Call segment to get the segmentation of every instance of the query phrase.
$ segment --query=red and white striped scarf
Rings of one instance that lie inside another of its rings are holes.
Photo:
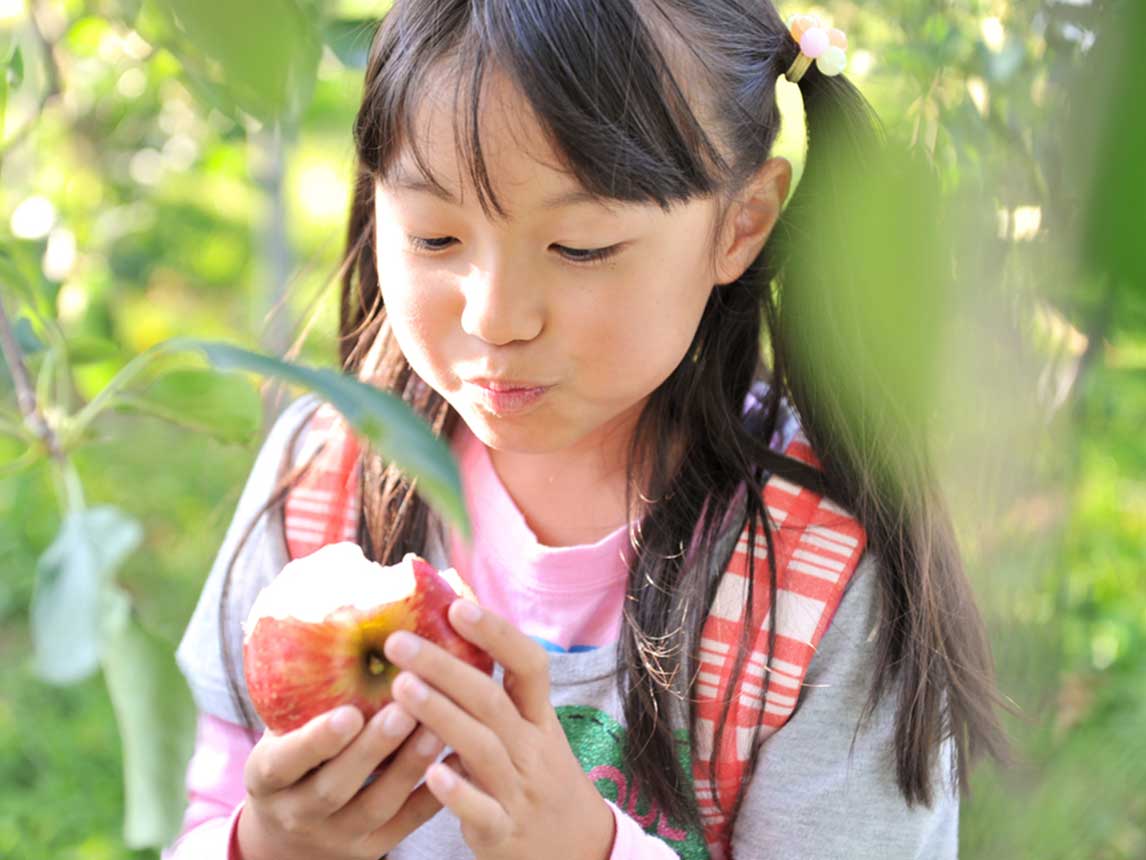
[[[697,701],[695,733],[699,744],[693,757],[692,773],[709,852],[713,860],[728,860],[731,849],[731,811],[755,739],[765,739],[782,727],[797,707],[800,689],[817,646],[826,631],[867,544],[864,530],[854,518],[822,496],[772,475],[765,485],[764,501],[774,524],[773,539],[778,575],[775,647],[767,677],[770,596],[766,541],[759,526],[755,537],[754,630],[748,637],[751,649],[745,670],[733,691],[731,675],[747,609],[748,536],[746,527],[723,574],[702,632],[700,669],[693,693]],[[330,404],[322,404],[310,419],[305,439],[327,440],[313,465],[285,499],[286,540],[291,558],[302,557],[329,543],[356,539],[360,491],[356,466],[362,445]],[[797,431],[785,449],[785,454],[819,469],[819,462],[802,432]],[[724,729],[715,774],[709,767],[715,726],[727,698],[733,700]]]

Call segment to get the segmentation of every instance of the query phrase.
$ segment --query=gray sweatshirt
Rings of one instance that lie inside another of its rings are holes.
[[[865,553],[811,662],[796,709],[785,725],[766,740],[732,831],[732,857],[736,860],[825,860],[829,858],[946,860],[957,857],[958,796],[949,774],[953,745],[946,743],[934,768],[936,797],[932,807],[907,807],[895,783],[893,739],[894,694],[884,698],[851,746],[874,666],[874,631],[878,615],[876,580],[878,557]],[[551,698],[577,756],[605,798],[640,819],[645,833],[627,842],[631,859],[659,856],[666,846],[683,858],[707,858],[701,833],[687,832],[647,809],[647,802],[621,767],[620,749],[625,737],[622,712],[613,677],[617,654],[615,644],[586,651],[550,652]],[[308,396],[295,400],[277,420],[257,457],[234,516],[176,655],[200,710],[233,723],[241,721],[228,693],[218,635],[218,602],[224,570],[241,532],[270,493],[290,434],[315,402]],[[237,559],[233,589],[235,619],[244,617],[254,596],[288,561],[280,523],[263,516]],[[450,860],[470,857],[455,816],[445,808],[388,854],[391,860]],[[242,653],[238,621],[229,626],[233,655]],[[432,544],[424,555],[437,566],[446,566],[441,548]],[[729,543],[739,536],[729,531],[723,539]]]

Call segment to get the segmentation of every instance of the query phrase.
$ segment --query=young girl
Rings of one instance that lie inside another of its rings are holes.
[[[354,135],[359,165],[341,293],[341,367],[401,397],[453,446],[475,532],[467,545],[422,502],[408,478],[359,442],[312,394],[297,398],[276,421],[261,450],[177,655],[201,711],[183,831],[164,857],[181,858],[586,858],[955,858],[959,791],[978,752],[1001,753],[989,650],[922,447],[892,451],[890,441],[915,438],[883,384],[854,396],[856,378],[815,376],[816,347],[798,340],[793,312],[828,291],[797,239],[813,236],[835,182],[878,163],[881,135],[866,102],[839,72],[843,35],[783,21],[769,0],[395,0],[373,43]],[[369,558],[391,565],[411,551],[462,574],[484,609],[476,621],[451,606],[450,623],[498,662],[491,679],[409,634],[387,639],[395,700],[366,725],[356,709],[338,709],[284,735],[263,731],[242,685],[240,624],[257,592],[290,560],[340,538],[357,541]],[[769,156],[780,126],[774,91],[781,75],[799,83],[810,133],[805,175],[781,218],[792,175],[787,161]]]

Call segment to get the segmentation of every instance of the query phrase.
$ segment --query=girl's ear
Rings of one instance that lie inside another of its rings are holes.
[[[792,173],[790,161],[781,157],[772,157],[765,162],[738,198],[734,201],[727,214],[715,260],[715,284],[728,284],[739,278],[761,251],[779,216],[788,194]]]

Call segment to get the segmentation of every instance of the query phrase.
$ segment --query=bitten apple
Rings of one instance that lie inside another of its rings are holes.
[[[243,626],[244,672],[251,700],[264,724],[275,733],[287,732],[336,707],[350,703],[361,710],[366,720],[392,700],[390,685],[400,670],[385,658],[382,644],[395,630],[409,630],[489,674],[494,666],[490,656],[457,634],[448,620],[447,607],[459,597],[477,600],[452,567],[440,572],[416,553],[407,553],[400,563],[387,567],[367,559],[356,542],[329,544],[305,557],[291,561],[258,595]]]

